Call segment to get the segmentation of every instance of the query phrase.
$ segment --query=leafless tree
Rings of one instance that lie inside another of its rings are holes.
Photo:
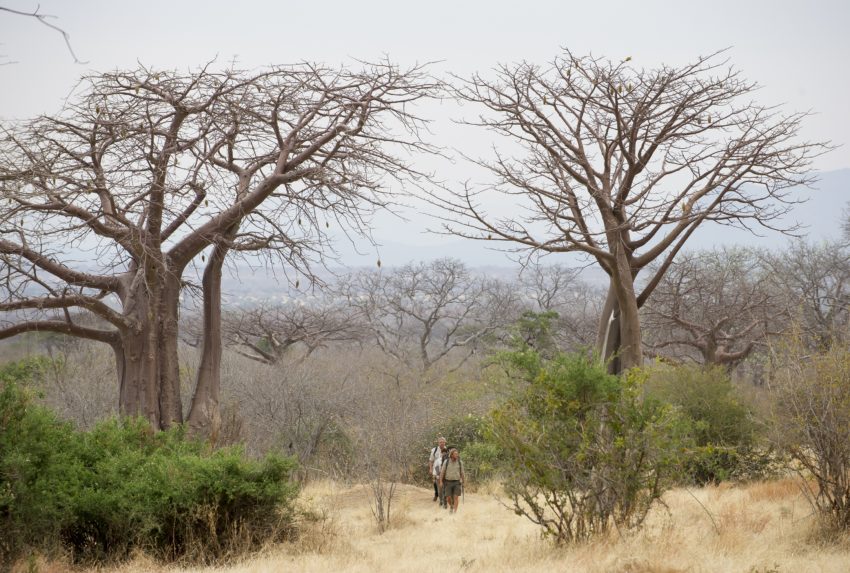
[[[243,419],[244,437],[253,454],[275,450],[297,457],[302,464],[315,464],[314,457],[329,434],[353,417],[353,402],[355,389],[350,380],[357,373],[349,373],[315,362],[305,361],[288,368],[272,367],[228,353],[225,358],[223,372],[227,379],[224,392],[229,401],[238,405],[238,411]]]
[[[418,135],[423,123],[414,115],[414,102],[433,93],[435,85],[419,67],[404,71],[386,62],[355,71],[304,64],[251,72],[207,67],[192,73],[139,69],[84,78],[80,92],[61,114],[3,128],[0,143],[0,221],[1,339],[30,331],[54,331],[111,344],[116,356],[121,413],[145,415],[156,428],[183,421],[177,349],[179,300],[197,267],[202,268],[203,333],[201,357],[188,420],[195,428],[217,425],[221,346],[221,273],[226,257],[247,252],[259,252],[285,272],[313,276],[312,269],[331,248],[327,230],[330,225],[365,232],[364,217],[390,200],[386,176],[409,182],[418,175],[398,156],[425,148]],[[109,326],[93,328],[73,321],[72,308],[99,316]]]
[[[790,187],[811,183],[809,169],[812,157],[826,150],[825,144],[798,141],[797,135],[805,114],[783,115],[778,109],[758,104],[751,99],[758,86],[746,80],[717,53],[681,67],[638,68],[627,58],[621,61],[576,56],[567,50],[546,67],[528,63],[500,66],[492,79],[479,74],[459,82],[457,97],[480,108],[480,117],[466,122],[502,137],[494,148],[495,159],[476,161],[494,177],[494,184],[480,187],[467,185],[455,192],[434,191],[433,200],[444,209],[446,232],[469,238],[506,242],[509,248],[553,253],[582,252],[610,276],[610,284],[596,342],[607,357],[616,351],[621,362],[612,366],[617,370],[641,363],[642,344],[638,309],[645,303],[675,257],[697,227],[707,221],[749,228],[759,225],[775,229],[786,210]],[[518,204],[509,215],[498,215],[499,194]],[[655,261],[654,272],[636,289],[636,275]]]
[[[776,291],[776,298],[784,304],[786,312],[795,319],[805,342],[812,348],[825,351],[835,342],[846,341],[850,327],[850,249],[845,243],[836,241],[813,244],[801,240],[792,243],[788,249],[771,253],[765,257],[764,262],[771,271],[771,281]]]
[[[553,311],[558,314],[552,334],[559,348],[568,351],[576,351],[594,346],[597,325],[605,294],[583,281],[580,277],[581,268],[568,268],[562,265],[531,265],[525,268],[519,278],[522,294],[530,298],[532,312],[544,312]]]
[[[761,265],[759,253],[744,248],[730,248],[704,252],[680,254],[679,258],[670,266],[645,306],[643,316],[647,351],[676,359],[690,359],[703,364],[716,364],[731,367],[748,357],[757,346],[765,344],[769,335],[779,333],[787,322],[784,306],[770,287],[769,271]]]
[[[226,311],[223,316],[223,331],[226,344],[236,352],[254,360],[271,365],[276,364],[295,347],[303,347],[303,358],[309,356],[317,349],[336,344],[358,343],[365,338],[365,327],[350,307],[328,299],[303,302],[297,300],[279,304],[264,303],[256,307]]]
[[[509,309],[513,308],[514,293],[497,281],[473,275],[462,262],[452,259],[441,259],[428,263],[411,264],[392,270],[358,272],[342,280],[338,288],[341,295],[364,317],[374,341],[383,351],[408,370],[421,374],[429,381],[436,365],[444,363],[449,370],[457,369],[475,352],[478,344],[497,329],[510,323],[514,317]]]

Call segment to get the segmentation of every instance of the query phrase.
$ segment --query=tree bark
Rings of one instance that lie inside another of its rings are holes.
[[[620,326],[619,309],[613,279],[609,282],[609,287],[600,317],[597,338],[597,350],[600,358],[610,374],[619,374],[621,370],[619,355],[620,343]]]
[[[632,283],[625,284],[619,283],[612,277],[599,325],[597,339],[597,350],[601,359],[607,366],[609,373],[614,374],[619,374],[642,363],[642,345],[637,302]]]
[[[217,439],[221,427],[220,407],[220,384],[221,380],[220,369],[222,350],[221,287],[223,265],[229,249],[225,243],[219,243],[215,247],[204,272],[202,281],[203,297],[203,312],[201,356],[190,410],[187,420],[193,434],[206,436],[214,443]],[[227,231],[225,238],[225,242],[233,239],[238,229],[237,223]]]
[[[115,345],[117,370],[119,378],[119,413],[128,416],[143,416],[150,421],[153,427],[163,429],[182,422],[182,407],[179,389],[179,371],[177,351],[177,320],[179,285],[174,278],[166,278],[161,288],[149,289],[145,281],[139,280],[123,298],[124,306],[137,325],[133,328],[125,329],[120,332],[120,344]]]
[[[630,272],[627,280],[620,279],[614,286],[617,293],[617,306],[618,314],[615,315],[619,324],[619,369],[617,374],[642,364],[642,345],[639,312],[633,281]]]
[[[160,370],[159,383],[161,385],[160,396],[161,427],[166,428],[183,422],[183,411],[181,394],[179,361],[178,352],[178,329],[180,282],[178,278],[181,273],[169,273],[165,281],[160,303],[159,324],[159,336],[158,345],[160,356]]]

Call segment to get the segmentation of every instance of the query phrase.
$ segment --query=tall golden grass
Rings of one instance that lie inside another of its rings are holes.
[[[599,573],[808,573],[847,573],[850,569],[850,537],[819,541],[817,521],[796,483],[790,479],[745,485],[673,490],[664,497],[664,505],[654,509],[641,531],[611,535],[585,544],[557,548],[540,538],[537,526],[516,515],[499,501],[497,487],[466,494],[457,515],[450,515],[436,506],[430,490],[400,485],[390,528],[380,534],[369,508],[368,490],[365,486],[345,487],[329,482],[309,485],[301,494],[302,503],[314,517],[303,522],[299,540],[274,547],[234,565],[219,568],[165,567],[141,556],[118,567],[101,570],[110,573],[138,573],[156,571],[175,573],[213,573],[332,572],[352,573],[407,572],[528,572],[551,571]],[[45,571],[57,570],[44,562]]]

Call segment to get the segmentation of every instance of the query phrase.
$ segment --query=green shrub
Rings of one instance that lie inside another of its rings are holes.
[[[256,548],[291,532],[293,501],[297,491],[290,478],[296,463],[288,458],[269,456],[259,461],[249,460],[237,446],[212,451],[206,444],[188,439],[182,428],[154,433],[146,421],[129,419],[104,421],[89,432],[78,432],[33,401],[31,393],[8,381],[0,385],[0,532],[0,559],[7,562],[30,549],[49,553],[62,547],[77,562],[94,562],[122,558],[138,548],[165,560],[183,559],[208,562]]]
[[[660,366],[650,369],[646,386],[647,392],[659,399],[675,405],[693,422],[693,436],[698,446],[710,445],[727,446],[750,445],[755,441],[756,428],[749,410],[736,394],[735,389],[726,370],[720,366],[685,365],[676,367]]]
[[[18,361],[8,362],[0,366],[0,386],[10,383],[25,386],[30,385],[34,382],[40,382],[44,375],[50,363],[49,359],[43,356],[32,356]]]
[[[485,481],[498,477],[498,469],[503,461],[501,453],[498,447],[495,443],[488,441],[476,441],[466,446],[463,452],[463,461],[466,477],[473,488]]]
[[[604,368],[586,357],[556,354],[548,361],[534,351],[527,349],[502,355],[515,380],[515,387],[510,397],[492,413],[490,440],[504,457],[505,488],[512,499],[515,511],[543,527],[545,533],[559,542],[586,539],[615,525],[619,528],[635,527],[641,524],[650,508],[677,476],[678,454],[686,443],[684,426],[673,409],[656,400],[643,398],[643,381],[638,371],[624,378],[608,375]]]
[[[776,456],[759,442],[759,428],[751,411],[741,399],[724,368],[719,366],[708,367],[696,365],[670,367],[662,364],[647,370],[646,392],[652,397],[675,406],[689,422],[690,430],[694,443],[684,458],[685,474],[689,481],[699,484],[715,483],[731,479],[759,479],[771,474],[775,469]]]
[[[28,547],[41,547],[48,551],[56,548],[61,527],[72,519],[72,506],[78,480],[83,468],[81,462],[75,455],[75,435],[69,424],[61,422],[49,411],[35,404],[31,392],[10,381],[17,378],[10,375],[12,371],[21,373],[20,364],[11,368],[4,368],[4,382],[0,382],[0,532],[0,562],[6,562]]]
[[[79,557],[86,560],[101,560],[109,556],[123,556],[136,547],[142,547],[165,560],[188,558],[194,561],[213,561],[221,557],[256,548],[264,542],[286,534],[291,517],[291,502],[296,492],[289,478],[296,464],[287,458],[269,456],[259,462],[247,460],[240,448],[232,447],[209,452],[204,444],[186,439],[181,427],[155,434],[144,420],[119,421],[112,420],[103,423],[82,437],[81,455],[91,469],[89,481],[81,483],[74,504],[75,520],[62,531],[63,542]]]

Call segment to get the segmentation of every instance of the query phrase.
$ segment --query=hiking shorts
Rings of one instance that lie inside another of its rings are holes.
[[[451,496],[458,497],[462,494],[462,488],[460,480],[444,480],[444,494],[447,498]]]

